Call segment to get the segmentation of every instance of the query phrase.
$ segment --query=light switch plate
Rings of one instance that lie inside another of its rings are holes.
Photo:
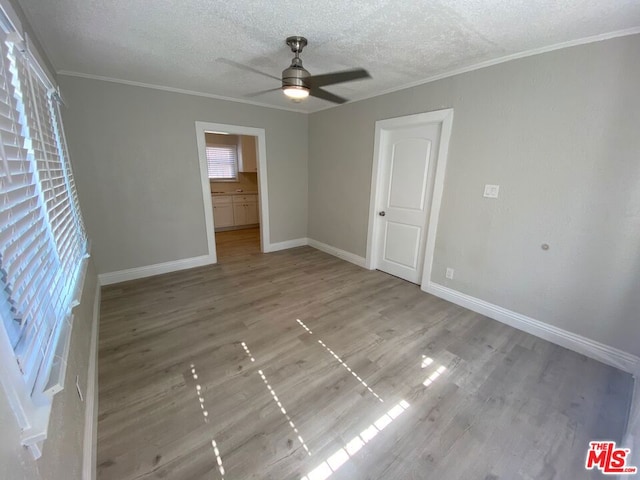
[[[484,197],[489,198],[498,198],[499,192],[499,185],[492,185],[486,184],[484,188]]]

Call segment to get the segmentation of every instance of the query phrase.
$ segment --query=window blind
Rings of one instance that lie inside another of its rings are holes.
[[[210,179],[231,180],[237,178],[237,146],[233,145],[206,145],[206,153],[208,169],[208,175]]]
[[[0,298],[0,312],[27,387],[31,393],[46,384],[53,353],[63,324],[70,316],[71,304],[87,246],[86,236],[81,217],[61,124],[59,106],[52,96],[53,91],[47,80],[41,77],[25,53],[0,32],[1,67],[0,72],[0,154],[3,168],[0,180],[0,278],[5,298]]]

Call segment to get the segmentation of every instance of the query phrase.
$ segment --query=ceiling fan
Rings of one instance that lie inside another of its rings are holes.
[[[345,98],[333,94],[320,87],[372,77],[366,70],[359,68],[317,75],[312,75],[303,67],[300,54],[307,43],[307,38],[300,36],[291,36],[286,39],[286,43],[291,49],[294,54],[291,65],[282,72],[282,78],[277,77],[227,59],[219,58],[218,61],[280,81],[281,87],[266,90],[247,95],[254,96],[281,89],[285,95],[295,102],[299,102],[310,96],[340,104],[346,102]]]

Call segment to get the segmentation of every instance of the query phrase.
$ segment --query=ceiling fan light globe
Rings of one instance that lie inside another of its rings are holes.
[[[288,86],[283,88],[283,93],[288,97],[295,100],[301,100],[307,98],[309,95],[309,91],[306,87],[296,86]]]

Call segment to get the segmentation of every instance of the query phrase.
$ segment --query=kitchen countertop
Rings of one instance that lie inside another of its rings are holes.
[[[240,195],[256,195],[259,193],[255,191],[244,191],[242,192],[212,192],[211,195],[214,196],[221,196]]]

